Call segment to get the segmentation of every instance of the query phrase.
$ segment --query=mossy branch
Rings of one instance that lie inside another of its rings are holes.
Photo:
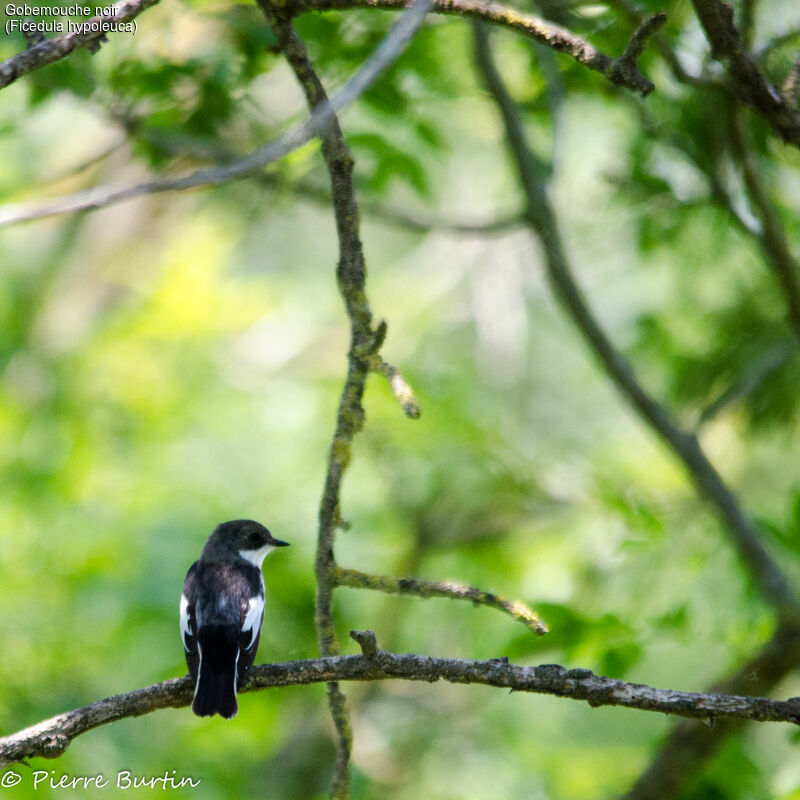
[[[370,369],[386,378],[392,393],[399,403],[404,414],[411,419],[418,419],[421,415],[421,409],[412,388],[405,379],[397,368],[385,361],[381,357],[376,355],[370,361]]]
[[[396,595],[413,595],[424,599],[434,597],[464,600],[470,601],[475,605],[482,605],[500,610],[523,624],[530,630],[538,635],[542,635],[548,632],[547,626],[535,611],[525,604],[517,601],[509,601],[495,594],[471,586],[449,581],[435,581],[411,578],[402,578],[374,575],[354,570],[337,567],[333,579],[337,585],[352,588],[368,589]]]
[[[338,654],[332,604],[336,566],[334,548],[336,529],[341,526],[340,495],[342,479],[350,460],[352,440],[363,426],[365,416],[362,401],[371,364],[385,338],[387,327],[383,321],[374,329],[366,289],[366,266],[360,234],[359,213],[353,181],[353,161],[335,113],[319,129],[323,158],[329,173],[339,249],[336,277],[350,325],[350,346],[347,359],[347,372],[337,414],[334,434],[328,457],[325,482],[318,515],[319,524],[315,569],[317,584],[315,603],[315,619],[320,655],[324,657]],[[267,0],[257,0],[276,36],[278,44],[302,89],[312,116],[318,109],[331,106],[326,92],[304,45],[280,6]],[[333,800],[347,800],[350,796],[350,755],[352,747],[352,731],[345,698],[336,680],[327,681],[327,699],[337,734],[337,754],[331,790]],[[395,59],[424,19],[430,0],[417,0],[415,7],[401,20],[375,53],[383,53],[385,62]]]

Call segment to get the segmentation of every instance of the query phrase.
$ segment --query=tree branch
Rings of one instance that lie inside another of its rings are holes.
[[[461,684],[479,684],[521,692],[545,694],[585,701],[592,707],[616,706],[707,720],[719,718],[800,723],[800,697],[782,701],[764,698],[713,693],[682,692],[626,682],[595,675],[588,669],[567,669],[559,665],[519,666],[508,663],[507,659],[475,660],[391,653],[371,648],[375,640],[366,632],[353,632],[363,649],[362,655],[337,656],[255,666],[250,684],[241,692],[333,681],[371,681],[393,679],[433,682],[440,680]],[[185,677],[170,680],[125,694],[116,695],[59,715],[0,739],[0,767],[34,757],[59,757],[77,736],[108,723],[166,708],[178,708],[190,705],[193,689],[190,679]]]
[[[323,155],[330,174],[339,242],[338,283],[351,325],[351,343],[346,380],[339,405],[333,441],[329,452],[325,484],[320,506],[317,551],[315,566],[316,582],[315,620],[320,656],[338,655],[339,650],[332,611],[333,577],[336,566],[333,550],[336,530],[341,521],[339,502],[341,481],[349,462],[352,440],[363,425],[364,413],[361,403],[369,369],[365,359],[358,357],[358,350],[372,339],[372,317],[365,292],[366,269],[360,237],[358,211],[352,179],[352,160],[335,116],[328,125],[320,129]],[[304,45],[289,23],[276,18],[273,7],[260,3],[277,38],[279,45],[302,87],[311,110],[328,100],[325,91],[311,63]],[[345,698],[336,681],[327,683],[327,699],[337,734],[337,755],[331,792],[332,798],[350,798],[349,765],[352,746],[352,730]]]
[[[170,178],[158,178],[126,187],[99,187],[56,198],[43,203],[10,204],[0,207],[0,227],[66,213],[103,208],[140,196],[170,191],[184,191],[204,186],[214,186],[251,176],[311,140],[332,117],[360,96],[406,44],[415,27],[410,21],[407,30],[398,26],[361,69],[329,103],[317,109],[307,121],[272,142],[241,158],[224,165]],[[601,72],[611,81],[647,95],[655,86],[640,74],[632,54],[640,53],[646,41],[663,23],[662,15],[656,15],[643,22],[620,58],[614,59],[598,51],[582,39],[561,28],[534,17],[526,17],[513,10],[492,2],[472,2],[468,0],[435,0],[432,7],[435,11],[477,18],[517,30],[559,51],[568,53],[591,69]],[[292,13],[338,8],[371,7],[398,10],[409,7],[405,0],[305,0],[291,8]],[[125,8],[133,5],[140,9],[159,0],[126,0]],[[42,42],[26,54],[48,43]]]
[[[121,188],[101,187],[54,199],[43,204],[24,204],[0,206],[0,226],[81,210],[103,208],[139,196],[169,191],[182,191],[204,186],[218,185],[257,174],[263,167],[278,160],[308,142],[342,110],[357,99],[398,56],[424,18],[418,0],[414,8],[399,21],[358,71],[332,99],[318,106],[304,122],[283,135],[246,156],[219,167],[204,169],[182,176],[157,179]]]
[[[523,624],[539,636],[548,632],[547,626],[531,608],[520,602],[507,600],[492,593],[459,583],[373,575],[354,570],[337,567],[334,576],[335,585],[353,588],[369,589],[397,595],[408,594],[423,598],[436,597],[467,600],[476,605],[483,605],[501,610]]]
[[[646,133],[669,146],[686,159],[701,173],[707,182],[712,200],[729,215],[731,220],[744,236],[754,240],[761,252],[767,265],[778,275],[787,305],[787,320],[793,331],[794,348],[800,340],[800,264],[792,253],[785,227],[753,161],[750,148],[745,138],[740,109],[731,101],[729,130],[733,163],[742,173],[749,205],[754,209],[753,218],[745,217],[737,206],[721,177],[719,167],[698,153],[684,137],[677,136],[669,127],[656,125],[639,103],[635,107]],[[762,364],[767,368],[761,371],[761,364],[755,365],[755,369],[718,398],[724,406],[731,399],[737,399],[756,386],[758,381],[786,361],[792,353],[783,345],[778,345],[779,355],[776,359],[771,351],[766,354]],[[715,400],[701,415],[699,423],[707,422],[722,406]],[[759,373],[755,384],[751,381]]]
[[[100,25],[104,23],[121,23],[131,21],[143,11],[159,2],[159,0],[123,0],[114,5],[114,13],[106,16],[96,16],[79,24],[79,30],[45,40],[22,52],[16,54],[0,64],[0,89],[9,85],[20,77],[63,58],[77,49],[84,47],[94,50],[107,35],[102,29],[92,30],[92,25]]]
[[[781,619],[800,619],[800,606],[784,573],[762,543],[760,532],[704,453],[695,435],[679,428],[665,408],[648,394],[639,382],[629,362],[614,346],[594,316],[576,283],[561,241],[556,220],[544,186],[545,170],[527,145],[523,122],[515,103],[508,93],[492,60],[487,31],[480,23],[475,23],[476,59],[487,88],[499,107],[511,151],[527,201],[529,223],[544,251],[547,274],[553,292],[621,394],[649,427],[658,434],[683,464],[701,495],[715,508],[725,524],[744,564],[766,600],[773,604]]]
[[[638,62],[648,42],[663,26],[667,20],[666,12],[659,12],[643,20],[636,29],[622,55],[615,61],[611,72],[607,76],[613,82],[628,86],[638,73]],[[649,91],[642,91],[643,96],[647,95]]]
[[[698,87],[707,85],[709,81],[704,77],[693,75],[687,72],[673,49],[662,33],[656,32],[653,38],[653,42],[675,78],[678,82]],[[630,23],[639,27],[647,20],[629,0],[609,0],[609,6],[624,15]]]
[[[455,235],[493,236],[502,235],[525,224],[521,211],[488,220],[426,218],[423,214],[389,206],[379,202],[362,202],[360,206],[363,213],[391,226],[421,233],[438,231]],[[205,161],[209,159],[221,166],[236,160],[236,154],[225,148],[217,146],[212,148],[203,139],[193,143],[190,137],[181,137],[181,146],[173,146],[165,136],[149,137],[147,130],[137,130],[137,134],[172,156],[189,156]],[[318,205],[330,208],[332,200],[331,192],[309,180],[291,180],[275,172],[264,171],[253,176],[261,185],[278,192],[285,192]],[[52,184],[68,178],[74,178],[121,148],[126,143],[124,138],[103,152],[70,169],[68,173],[48,183]],[[0,224],[11,225],[24,221],[31,221],[51,216],[53,212],[48,205],[43,205],[37,213],[36,206],[29,206],[22,216],[8,218]],[[0,218],[4,210],[14,210],[14,206],[0,207]]]
[[[713,731],[707,726],[684,720],[674,728],[660,749],[657,756],[622,800],[667,800],[677,796],[721,746],[727,737],[741,729],[747,718],[728,719],[717,724]],[[710,687],[709,693],[768,695],[791,672],[800,664],[800,630],[795,626],[779,626],[775,633],[759,653],[726,678]]]
[[[740,100],[756,109],[785,142],[800,148],[800,110],[792,106],[769,81],[757,66],[734,22],[732,7],[718,0],[692,0],[692,4],[709,41],[713,58],[725,63],[733,92]]]
[[[630,49],[635,40],[634,49],[641,47],[639,55],[647,40],[666,21],[666,15],[657,14],[646,21],[642,28],[638,29],[623,55],[615,59],[598,50],[582,38],[559,26],[534,16],[522,14],[514,9],[489,0],[433,0],[431,11],[438,13],[453,15],[475,19],[515,30],[555,50],[566,54],[590,69],[600,73],[613,83],[637,91],[646,96],[655,88],[653,83],[639,72],[637,64],[638,54],[632,59]],[[391,10],[402,10],[409,6],[408,0],[293,0],[290,6],[293,15],[312,10],[345,10],[358,7]]]
[[[329,172],[339,245],[339,260],[336,271],[338,286],[343,299],[350,324],[351,342],[347,360],[347,374],[338,409],[334,435],[328,458],[326,477],[319,510],[319,524],[315,571],[317,583],[315,606],[315,622],[320,653],[323,657],[339,654],[331,605],[337,569],[333,550],[336,530],[341,525],[340,500],[341,481],[350,459],[352,439],[363,426],[364,416],[362,400],[371,358],[376,355],[386,335],[386,324],[382,323],[373,331],[372,316],[365,290],[366,268],[359,228],[359,214],[352,177],[353,161],[334,113],[324,126],[319,128],[323,157]],[[311,62],[304,44],[280,9],[268,0],[258,0],[283,52],[303,91],[312,116],[318,108],[330,105],[324,88]],[[327,682],[328,702],[337,733],[337,755],[331,792],[332,798],[344,800],[350,797],[350,755],[352,747],[352,731],[345,698],[336,680]],[[431,0],[418,0],[394,30],[403,27],[406,32],[402,42],[406,43],[423,22]],[[402,49],[398,44],[395,55]]]

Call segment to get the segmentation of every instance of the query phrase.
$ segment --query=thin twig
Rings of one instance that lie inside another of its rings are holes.
[[[546,173],[527,145],[523,123],[516,105],[506,89],[492,59],[486,27],[475,23],[476,59],[482,76],[501,113],[512,154],[528,204],[528,221],[544,251],[547,275],[555,295],[621,394],[651,430],[658,434],[682,462],[699,492],[716,510],[725,523],[742,560],[766,600],[772,604],[782,619],[800,619],[800,606],[784,572],[763,544],[760,532],[704,453],[695,435],[678,427],[665,407],[650,396],[639,382],[629,362],[615,347],[594,316],[575,280],[561,241],[556,220],[548,199],[543,177]]]
[[[484,591],[471,586],[449,581],[434,581],[411,578],[398,578],[391,576],[380,576],[338,567],[334,577],[337,585],[352,588],[369,589],[397,595],[408,594],[423,598],[435,597],[466,600],[476,605],[483,605],[503,611],[538,635],[542,635],[548,632],[547,626],[535,612],[525,604],[517,601],[509,601],[493,593]]]
[[[385,377],[393,394],[402,408],[404,414],[411,419],[418,419],[421,414],[421,409],[412,388],[396,367],[383,360],[380,356],[376,356],[370,365],[372,369]]]
[[[392,207],[376,201],[361,202],[362,213],[391,226],[421,233],[436,232],[468,236],[501,236],[525,224],[521,211],[489,220],[471,219],[458,220],[439,219],[404,209]],[[216,143],[212,145],[201,139],[193,140],[191,136],[181,137],[180,145],[171,143],[167,137],[150,135],[146,128],[136,132],[164,152],[174,156],[188,156],[206,161],[210,159],[220,165],[234,161],[236,154]],[[331,191],[308,180],[291,180],[277,173],[265,171],[256,174],[254,178],[259,184],[279,192],[284,192],[330,209],[332,199]],[[126,144],[124,140],[71,169],[68,174],[47,182],[51,185],[67,178],[73,178],[109,156]],[[23,221],[31,221],[53,215],[49,206],[41,206],[41,213],[36,213],[35,206],[30,206],[22,217],[9,219],[3,224],[10,225]]]
[[[421,232],[440,232],[462,235],[491,236],[504,234],[524,224],[522,210],[490,220],[468,219],[450,220],[429,217],[403,208],[389,206],[377,201],[361,200],[360,209],[363,213],[395,227]],[[151,129],[130,113],[124,114],[116,113],[114,117],[129,135],[144,139],[165,153],[173,157],[187,156],[221,165],[237,159],[237,153],[219,141],[210,142],[207,138],[183,134],[177,137],[167,135],[160,129]],[[292,179],[278,172],[265,170],[254,177],[259,184],[281,192],[285,192],[329,209],[332,203],[332,195],[330,190],[310,179]],[[70,177],[85,169],[85,165],[70,171]],[[124,144],[124,140],[112,148],[111,152]],[[106,157],[107,153],[92,160]]]
[[[654,89],[654,84],[639,72],[635,64],[632,69],[627,68],[629,61],[620,65],[621,59],[613,58],[598,50],[585,40],[566,29],[537,17],[523,14],[514,9],[489,0],[433,0],[431,12],[453,15],[475,19],[515,30],[559,52],[565,53],[591,70],[599,72],[612,82],[646,95]],[[297,14],[312,10],[344,10],[356,7],[392,10],[403,10],[411,4],[407,0],[294,0],[291,5],[292,14]],[[650,32],[640,33],[640,38],[646,39]],[[662,21],[655,26],[660,27]]]
[[[727,718],[800,724],[800,699],[776,700],[758,697],[674,691],[597,676],[587,669],[567,669],[559,665],[521,666],[510,664],[507,659],[475,660],[392,653],[371,648],[368,632],[356,632],[356,637],[364,650],[360,655],[338,656],[255,666],[250,684],[242,692],[334,681],[371,681],[391,679],[432,682],[443,680],[457,684],[479,684],[521,692],[553,695],[587,702],[591,707],[616,706],[706,720]],[[59,715],[0,739],[0,767],[34,757],[57,757],[62,755],[76,736],[116,720],[144,715],[160,709],[185,707],[191,702],[193,688],[189,677],[170,680],[124,694],[116,695]]]
[[[663,26],[667,20],[667,15],[663,12],[659,12],[643,20],[638,26],[625,49],[620,59],[636,64],[641,56],[648,42]]]
[[[706,78],[694,75],[686,71],[675,52],[664,35],[659,30],[653,37],[653,42],[672,73],[674,78],[679,82],[697,87],[706,85],[710,82]],[[641,26],[646,19],[629,0],[609,0],[610,7],[623,14],[632,25]]]

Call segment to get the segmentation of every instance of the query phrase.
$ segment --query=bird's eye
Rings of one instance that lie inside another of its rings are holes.
[[[253,532],[248,536],[248,540],[251,545],[258,545],[260,542],[260,537],[257,532]]]

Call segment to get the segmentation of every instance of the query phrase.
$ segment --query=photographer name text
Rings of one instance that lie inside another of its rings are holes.
[[[30,773],[21,773],[11,769],[0,778],[0,789],[14,787],[25,781],[35,790],[75,789],[104,788],[109,787],[121,790],[147,788],[167,790],[187,787],[196,788],[202,780],[186,776],[178,776],[176,770],[165,771],[163,775],[135,775],[127,770],[118,771],[115,775],[108,777],[101,773],[95,775],[75,776],[49,771],[38,770]]]

